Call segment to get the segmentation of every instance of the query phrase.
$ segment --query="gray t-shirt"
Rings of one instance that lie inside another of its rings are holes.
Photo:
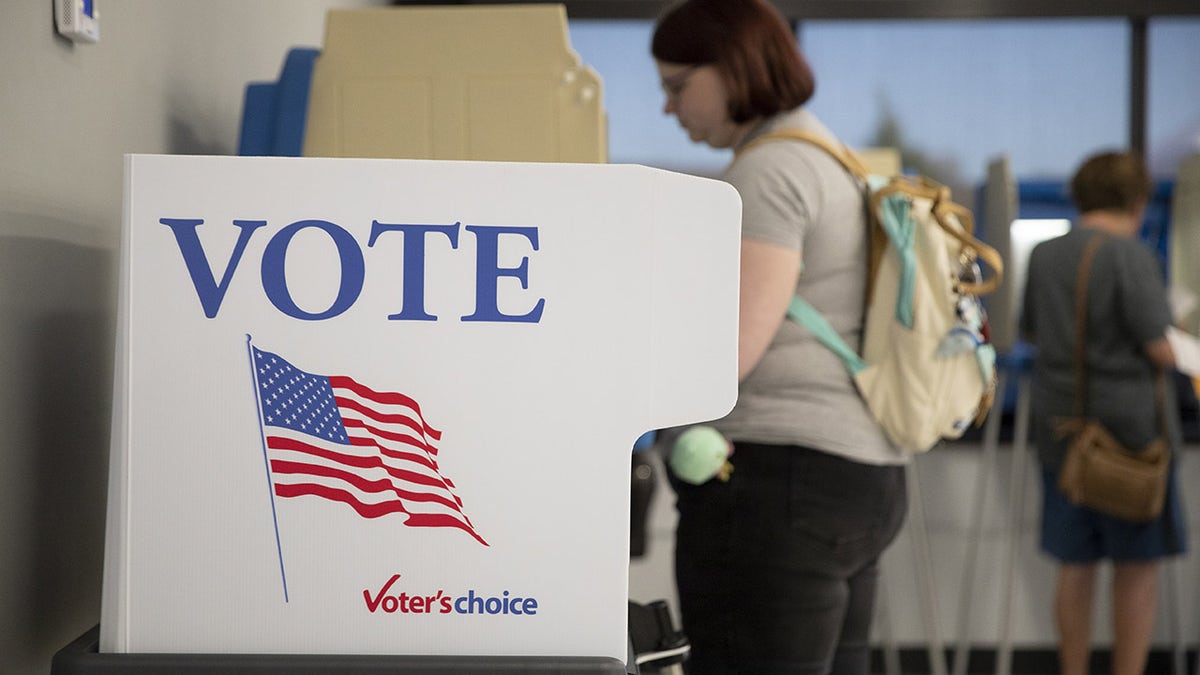
[[[1144,343],[1163,337],[1170,322],[1170,311],[1160,268],[1150,251],[1136,239],[1109,237],[1094,255],[1088,288],[1086,370],[1088,416],[1099,419],[1119,442],[1132,449],[1140,449],[1160,433],[1161,425],[1156,411],[1154,368],[1142,352]],[[1054,432],[1055,421],[1072,415],[1074,395],[1075,290],[1079,261],[1086,243],[1097,231],[1078,227],[1067,234],[1035,246],[1029,259],[1021,326],[1024,337],[1038,348],[1032,391],[1033,428],[1039,459],[1049,467],[1059,467],[1065,454],[1067,441]],[[1168,386],[1167,410],[1174,410],[1174,399]],[[1177,433],[1175,420],[1171,422],[1172,437]]]
[[[860,345],[867,269],[867,231],[864,193],[850,174],[827,153],[807,142],[780,140],[759,144],[739,155],[722,176],[738,190],[743,202],[743,238],[795,249],[801,257],[801,271],[796,292],[821,312],[849,345]],[[899,464],[908,462],[910,456],[892,445],[869,413],[842,362],[807,329],[792,320],[785,320],[758,366],[740,383],[738,403],[729,415],[713,424],[729,438],[740,441],[801,445],[869,464]],[[809,111],[799,109],[773,117],[750,134],[742,143],[783,127],[812,131],[837,140]]]

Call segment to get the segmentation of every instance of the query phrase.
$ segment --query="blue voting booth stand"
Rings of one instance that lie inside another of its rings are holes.
[[[182,673],[637,673],[685,656],[687,641],[674,630],[664,602],[646,609],[628,601],[631,451],[650,442],[644,432],[722,417],[736,401],[736,333],[740,198],[726,183],[633,165],[425,160],[129,155],[126,175],[101,624],[61,650],[51,664],[54,675]]]

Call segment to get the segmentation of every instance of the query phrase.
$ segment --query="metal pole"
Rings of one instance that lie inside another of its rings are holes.
[[[983,537],[983,524],[987,492],[994,472],[1006,390],[1006,370],[1002,368],[997,375],[995,398],[984,432],[982,454],[976,479],[968,543],[959,595],[959,604],[956,625],[959,632],[953,663],[953,675],[964,675],[968,672],[971,636],[971,610],[975,594],[974,589],[979,548]]]
[[[1147,19],[1143,17],[1129,17],[1130,39],[1129,62],[1130,66],[1129,133],[1129,142],[1130,150],[1144,157],[1146,156],[1147,98]]]
[[[1010,473],[1010,522],[1004,580],[1005,593],[1001,596],[1001,635],[997,650],[997,675],[1011,675],[1012,639],[1011,635],[1012,621],[1012,605],[1016,594],[1015,577],[1018,555],[1022,542],[1022,524],[1024,508],[1025,468],[1030,409],[1030,378],[1028,374],[1020,374],[1018,381],[1017,403]]]
[[[902,675],[898,645],[895,640],[893,623],[891,587],[887,579],[887,571],[885,566],[880,565],[876,604],[876,619],[878,623],[882,645],[882,650],[886,675]]]
[[[937,608],[935,589],[922,495],[917,467],[918,462],[914,460],[909,466],[907,472],[910,509],[909,526],[918,585],[918,594],[927,636],[927,651],[932,675],[946,675],[945,651],[937,617]]]

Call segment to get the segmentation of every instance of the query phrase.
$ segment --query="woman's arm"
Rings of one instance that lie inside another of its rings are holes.
[[[741,250],[738,368],[740,383],[758,365],[783,321],[795,291],[800,271],[800,253],[795,249],[763,242],[743,239]]]

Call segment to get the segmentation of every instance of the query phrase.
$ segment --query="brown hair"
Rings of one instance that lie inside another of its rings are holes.
[[[1106,152],[1089,157],[1077,171],[1071,182],[1071,197],[1080,213],[1099,210],[1132,213],[1140,205],[1148,201],[1152,193],[1152,181],[1144,162],[1137,154],[1126,152]]]
[[[815,87],[812,70],[797,47],[795,37],[781,14],[765,0],[686,0],[669,8],[659,19],[652,39],[651,52],[658,61],[688,65],[715,65],[728,92],[730,117],[736,124],[799,107],[812,97]]]

